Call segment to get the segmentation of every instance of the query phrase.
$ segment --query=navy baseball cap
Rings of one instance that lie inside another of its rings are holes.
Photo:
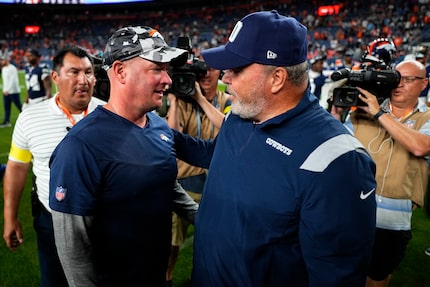
[[[351,56],[351,58],[354,54],[354,51],[350,49],[345,52],[345,56]]]
[[[324,55],[318,55],[309,60],[309,63],[312,65],[316,63],[317,62],[322,60],[322,61],[326,60],[326,56]]]
[[[37,57],[41,57],[41,55],[39,51],[35,49],[31,49],[31,48],[27,50],[27,53],[29,53]]]
[[[102,61],[102,66],[106,71],[110,68],[115,60],[125,61],[138,56],[153,62],[168,63],[172,60],[188,52],[185,50],[168,46],[161,34],[156,30],[147,26],[124,27],[113,33],[106,45]]]
[[[254,63],[277,66],[292,66],[306,61],[308,49],[307,32],[307,28],[294,18],[281,15],[276,10],[251,13],[237,22],[232,32],[226,45],[213,48],[202,51],[202,55],[205,61],[210,67],[221,70],[239,68]]]

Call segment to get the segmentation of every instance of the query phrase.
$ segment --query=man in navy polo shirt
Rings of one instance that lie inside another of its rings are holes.
[[[176,181],[177,167],[172,132],[165,121],[152,111],[161,105],[164,92],[172,82],[167,72],[170,61],[186,53],[185,50],[169,47],[156,29],[145,26],[119,28],[109,39],[103,57],[103,67],[107,72],[110,83],[110,96],[107,104],[98,108],[73,127],[52,154],[49,202],[52,212],[56,246],[69,286],[141,286],[164,287],[166,270],[169,256],[173,205],[191,211],[191,216],[196,213],[196,204],[183,190],[181,194],[174,191]],[[179,203],[178,196],[184,198]]]

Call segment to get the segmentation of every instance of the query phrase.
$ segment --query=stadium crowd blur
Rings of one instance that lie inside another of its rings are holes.
[[[314,0],[308,1],[280,0],[276,1],[242,1],[229,4],[215,4],[185,8],[178,5],[171,5],[153,9],[143,6],[116,6],[110,10],[89,8],[71,9],[52,8],[48,9],[4,10],[0,17],[0,40],[2,44],[1,53],[7,50],[12,56],[11,61],[19,68],[23,68],[25,64],[24,50],[29,47],[40,50],[42,61],[50,62],[52,57],[59,48],[69,43],[77,44],[88,49],[93,55],[101,55],[105,42],[105,38],[115,30],[126,25],[147,25],[159,29],[169,45],[175,46],[178,36],[190,36],[196,55],[203,49],[224,44],[234,25],[244,15],[253,11],[276,9],[282,14],[293,16],[309,28],[309,59],[318,54],[324,54],[329,63],[339,56],[339,52],[350,50],[354,51],[354,59],[359,60],[361,52],[367,43],[378,37],[392,38],[397,47],[397,57],[400,61],[406,54],[413,53],[413,49],[420,43],[430,39],[430,0],[410,0],[342,1],[338,15],[317,16],[318,5],[328,2]],[[24,34],[24,25],[40,25],[40,31],[35,34]]]

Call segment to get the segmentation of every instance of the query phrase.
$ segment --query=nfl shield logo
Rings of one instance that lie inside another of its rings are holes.
[[[411,120],[409,119],[407,120],[402,124],[408,128],[412,129],[415,123],[415,120]]]
[[[66,195],[67,189],[62,187],[63,186],[58,186],[56,189],[55,196],[58,201],[60,201],[64,200],[64,199]]]

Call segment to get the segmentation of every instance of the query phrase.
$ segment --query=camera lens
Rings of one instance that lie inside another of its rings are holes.
[[[177,74],[172,77],[172,89],[174,92],[180,96],[191,96],[195,94],[195,83],[196,79],[194,74],[190,73],[180,73],[182,74]]]
[[[344,100],[344,102],[348,104],[352,104],[356,102],[356,93],[352,91],[348,91],[350,92],[346,93]]]

